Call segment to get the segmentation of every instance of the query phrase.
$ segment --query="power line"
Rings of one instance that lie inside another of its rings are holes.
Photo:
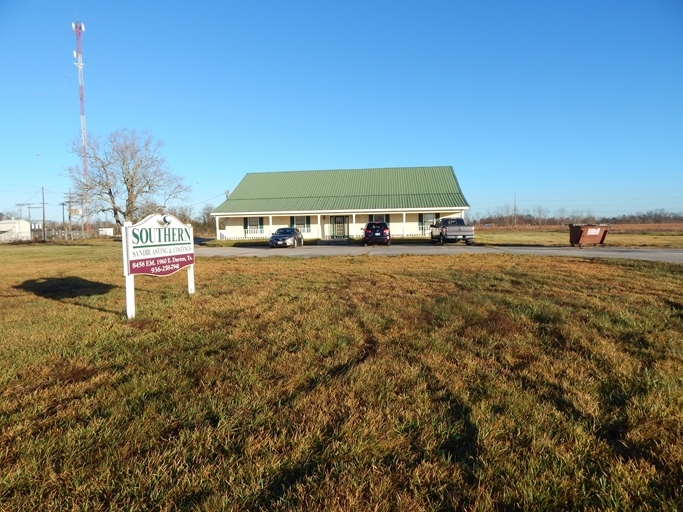
[[[201,201],[187,206],[191,207],[206,203],[220,197],[222,197],[225,195],[222,193],[206,200]]]
[[[65,192],[57,193],[53,192],[48,189],[45,189],[45,192],[47,192],[56,196],[59,197],[63,196]]]

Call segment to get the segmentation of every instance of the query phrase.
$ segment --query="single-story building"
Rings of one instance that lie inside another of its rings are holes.
[[[18,219],[12,219],[10,220],[4,220],[0,221],[0,242],[25,241],[31,240],[31,225],[29,221]]]
[[[363,226],[370,221],[382,221],[389,224],[394,237],[412,237],[429,236],[429,226],[436,218],[448,216],[462,217],[469,206],[460,188],[452,166],[390,168],[247,173],[232,193],[210,214],[215,218],[217,239],[265,238],[281,227],[297,227],[308,239],[360,238]]]

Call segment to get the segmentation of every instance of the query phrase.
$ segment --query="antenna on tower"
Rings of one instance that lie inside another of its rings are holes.
[[[85,208],[84,212],[88,234],[90,234],[89,207],[89,201],[87,196],[89,187],[88,180],[87,138],[85,112],[84,90],[82,48],[82,42],[81,40],[82,34],[85,30],[85,25],[77,20],[71,24],[72,30],[76,36],[77,44],[77,49],[73,52],[73,56],[78,61],[74,63],[78,69],[79,85],[80,114],[81,132],[81,136],[82,142],[81,151],[86,197],[82,198]]]

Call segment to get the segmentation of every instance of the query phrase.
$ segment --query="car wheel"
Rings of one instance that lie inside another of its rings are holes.
[[[363,246],[366,247],[368,246],[366,245],[368,245],[366,241],[363,241]]]
[[[296,248],[297,246],[297,241],[295,238],[293,242],[292,248]]]
[[[389,239],[386,243],[386,246],[390,246],[391,245],[391,241]]]
[[[439,245],[443,246],[444,244],[444,239],[443,235],[440,235],[439,240]]]
[[[473,242],[470,240],[466,240],[465,242],[467,246],[471,246]]]

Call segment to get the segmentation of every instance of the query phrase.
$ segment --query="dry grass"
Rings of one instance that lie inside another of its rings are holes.
[[[4,510],[413,510],[678,509],[683,502],[683,267],[674,265],[626,261],[600,261],[487,255],[312,258],[200,259],[196,266],[197,294],[187,296],[185,272],[166,278],[137,277],[137,318],[127,322],[119,244],[1,247],[0,294],[4,341],[0,347],[0,508]]]
[[[672,224],[626,224],[609,226],[604,245],[617,247],[683,248],[683,224],[670,223]],[[476,226],[475,231],[475,242],[480,245],[498,245],[569,246],[569,229],[565,226],[547,226],[542,229],[537,226],[519,226],[515,229],[487,228]],[[214,240],[206,241],[206,245],[217,247],[267,245],[267,239],[231,240]],[[415,237],[403,238],[395,233],[393,239],[393,244],[429,244],[429,237]],[[316,240],[307,240],[306,244],[315,244]],[[359,238],[351,241],[351,243],[360,244]]]
[[[683,224],[648,224],[644,225],[632,224],[610,225],[604,245],[616,247],[683,248]],[[516,229],[506,229],[477,227],[475,231],[475,240],[477,244],[496,245],[527,245],[550,246],[569,246],[569,228],[559,226],[548,226],[542,229],[536,226],[520,226]]]

